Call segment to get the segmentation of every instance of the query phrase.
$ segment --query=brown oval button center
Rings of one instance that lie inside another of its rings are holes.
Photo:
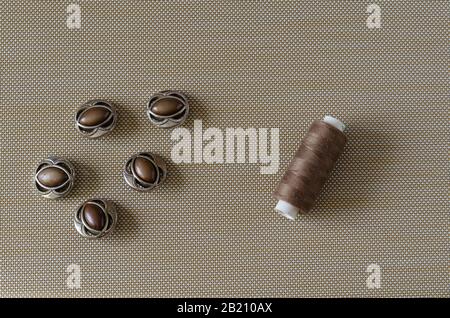
[[[59,186],[63,184],[67,181],[69,177],[68,176],[62,169],[55,167],[47,167],[40,171],[37,176],[37,180],[43,185],[51,188]]]
[[[107,120],[111,113],[112,112],[108,109],[103,107],[96,107],[94,106],[84,111],[79,118],[79,123],[84,126],[96,126],[101,124]]]
[[[137,157],[134,161],[134,169],[137,176],[144,181],[148,183],[154,183],[156,180],[157,172],[152,162],[146,159],[141,157]]]
[[[151,109],[154,114],[162,116],[170,116],[176,113],[182,109],[183,108],[183,104],[179,101],[177,99],[171,98],[164,98],[155,102]]]
[[[98,205],[94,204],[86,203],[83,210],[84,220],[85,220],[87,225],[91,228],[99,231],[103,229],[106,223],[106,219],[105,214],[101,208]]]

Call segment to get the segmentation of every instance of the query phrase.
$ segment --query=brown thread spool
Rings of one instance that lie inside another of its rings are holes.
[[[342,152],[346,143],[347,139],[344,133],[345,125],[337,119],[330,116],[325,116],[323,120],[317,120],[313,122],[308,131],[288,168],[273,194],[274,198],[279,200],[275,208],[278,213],[292,220],[295,220],[299,212],[308,212],[312,207],[322,188],[329,176],[339,156]]]

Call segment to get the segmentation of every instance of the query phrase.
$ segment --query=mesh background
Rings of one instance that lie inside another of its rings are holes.
[[[1,1],[1,132],[0,295],[4,297],[155,297],[214,296],[218,297],[385,296],[449,296],[448,193],[448,1],[375,1],[382,7],[382,28],[367,29],[367,1],[279,1],[77,1],[81,8],[81,29],[68,30],[66,8],[72,1]],[[152,127],[143,110],[150,94],[165,89],[178,89],[188,95],[192,112],[184,127],[192,130],[194,120],[202,120],[203,127],[280,128],[280,168],[276,174],[262,175],[259,164],[175,164],[169,159],[172,147],[171,131]],[[275,214],[271,194],[311,122],[328,114],[335,115],[349,124],[347,147],[313,211],[292,222]],[[64,156],[75,165],[78,178],[70,197],[53,202],[37,196],[33,187],[33,171],[40,159],[52,154]],[[72,219],[74,209],[85,199],[98,196],[113,200],[118,205],[119,223],[113,235],[100,240],[88,241],[76,234]],[[126,187],[120,172],[127,158],[140,150],[158,153],[168,162],[169,176],[163,187],[149,193],[137,193]],[[74,129],[73,116],[78,105],[91,98],[104,98],[118,105],[119,124],[111,135],[93,141],[80,137]],[[382,269],[382,288],[368,290],[366,267],[377,263]],[[66,284],[68,264],[81,266],[81,289],[68,289]]]

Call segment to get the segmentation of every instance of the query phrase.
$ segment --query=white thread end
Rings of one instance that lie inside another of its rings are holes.
[[[346,125],[341,121],[331,116],[328,116],[328,115],[323,118],[323,121],[333,126],[338,129],[342,132],[346,129]]]
[[[275,208],[276,211],[283,216],[291,220],[295,220],[297,217],[299,210],[300,209],[287,202],[282,200],[279,200]]]

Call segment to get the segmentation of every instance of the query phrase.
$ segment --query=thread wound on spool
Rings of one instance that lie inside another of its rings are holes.
[[[311,125],[299,148],[296,152],[284,175],[273,194],[274,198],[298,208],[299,212],[308,212],[312,207],[319,194],[321,189],[327,180],[339,156],[342,152],[346,143],[347,139],[344,133],[334,125],[320,120],[316,120]],[[296,215],[291,208],[289,212],[278,209],[275,209],[290,219],[295,219]],[[284,204],[278,204],[277,206],[284,206]]]

